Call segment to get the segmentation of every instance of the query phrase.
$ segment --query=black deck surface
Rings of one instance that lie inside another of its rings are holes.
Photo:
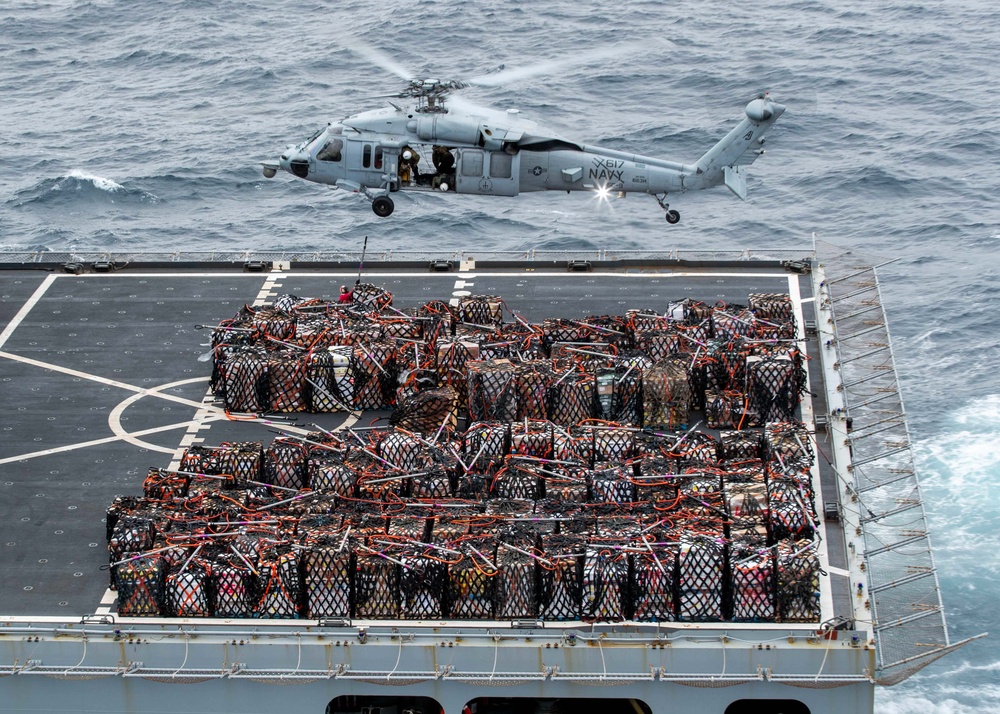
[[[290,293],[303,297],[334,298],[341,283],[353,283],[357,273],[295,271],[285,275],[215,271],[143,271],[133,266],[116,274],[55,275],[40,299],[28,309],[26,305],[47,275],[20,271],[0,272],[0,330],[18,315],[22,320],[0,345],[0,384],[3,390],[0,453],[0,616],[79,616],[97,611],[108,584],[104,515],[116,494],[141,495],[143,477],[149,467],[167,467],[206,395],[211,364],[208,358],[210,332],[194,326],[216,324],[257,299],[267,281],[273,295]],[[574,273],[485,268],[466,274],[427,272],[426,266],[405,270],[367,266],[365,280],[392,291],[397,309],[419,305],[433,299],[450,300],[457,290],[503,297],[507,305],[534,323],[546,318],[625,313],[631,307],[664,310],[669,300],[690,299],[746,304],[749,292],[788,292],[789,274],[777,267],[748,265],[744,268],[700,269],[683,276],[677,268]],[[202,429],[186,436],[210,444],[234,440],[271,440],[268,425],[230,421],[212,416]],[[300,424],[315,422],[331,429],[345,419],[345,414],[301,415]],[[831,549],[831,565],[843,567],[843,543]],[[813,391],[820,394],[818,369],[812,368]],[[809,279],[800,278],[802,296],[809,295]],[[806,319],[811,319],[811,305],[806,305]]]

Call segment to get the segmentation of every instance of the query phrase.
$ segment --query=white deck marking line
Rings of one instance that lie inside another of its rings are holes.
[[[835,616],[832,587],[829,576],[821,574],[830,572],[827,531],[825,521],[820,518],[817,526],[821,540],[817,553],[821,570],[820,579],[826,582],[820,586],[820,621],[828,620]],[[818,457],[819,453],[815,435],[815,424],[811,398],[809,394],[811,390],[808,367],[804,365],[806,369],[805,386],[806,394],[800,404],[803,422],[810,428],[809,440],[815,458],[811,470],[811,478],[814,490],[814,498],[817,504],[823,504],[823,495]],[[802,301],[798,276],[793,274],[787,277],[790,297],[792,302],[796,325],[796,336],[804,354],[808,355],[802,307]]]
[[[677,277],[732,277],[786,279],[789,275],[784,272],[710,272],[672,271],[668,268],[661,272],[628,273],[608,271],[592,271],[586,276],[613,277],[639,279]],[[239,273],[206,271],[195,273],[128,273],[128,278],[195,278],[216,277],[253,279],[259,277],[259,273],[243,274]],[[565,271],[529,271],[531,266],[527,265],[521,271],[499,272],[477,271],[477,275],[487,277],[536,276],[570,278],[580,278],[580,273],[569,273]],[[365,276],[381,278],[412,277],[423,280],[429,277],[447,279],[451,276],[447,273],[387,272],[376,272],[365,270]],[[282,272],[281,277],[302,278],[356,278],[358,272],[318,272]],[[89,274],[84,277],[88,279],[122,279],[121,273]],[[58,275],[49,277],[72,278],[77,276]]]
[[[152,389],[140,387],[116,380],[102,377],[54,364],[41,361],[0,350],[0,358],[4,358],[45,369],[47,369],[129,391],[138,393],[144,396],[150,396],[197,408],[204,407],[203,403],[177,396],[159,393]],[[212,406],[214,413],[224,415],[224,410]]]
[[[280,287],[281,283],[276,282],[285,275],[277,265],[267,276],[259,292],[252,305],[255,307],[263,306],[267,301],[268,297],[276,297],[276,293],[272,292],[275,287]]]
[[[766,278],[785,281],[789,274],[785,272],[765,272],[765,268],[760,272],[707,272],[679,271],[666,269],[659,271],[629,273],[610,271],[593,271],[586,274],[587,277],[610,277],[642,280],[652,278],[693,278],[714,277],[745,278]],[[543,271],[531,270],[531,265],[526,265],[524,269],[505,272],[496,272],[476,270],[474,277],[533,277],[537,276],[548,277],[558,277],[566,279],[579,279],[581,274],[564,271]],[[376,272],[365,270],[365,275],[370,277],[387,278],[412,277],[421,279],[432,278],[445,280],[450,279],[450,273]],[[288,272],[281,274],[285,277],[296,278],[324,277],[335,278],[356,277],[356,273],[332,272]]]
[[[832,574],[846,577],[850,577],[850,573],[848,570],[836,567],[831,566],[827,566],[827,571]]]
[[[133,404],[148,395],[144,394],[134,394],[121,402],[108,414],[108,425],[112,432],[124,440],[138,447],[169,454],[174,453],[174,449],[162,447],[137,439],[122,426],[121,418],[125,410]],[[161,385],[150,390],[150,392],[156,392],[190,383],[208,381],[209,377],[195,377]],[[216,415],[215,420],[221,418]]]
[[[2,347],[21,323],[43,296],[48,289],[58,276],[54,274],[50,274],[45,278],[32,295],[24,304],[0,334],[0,347]]]
[[[100,439],[57,447],[0,459],[0,465],[80,449],[125,440],[123,436],[112,436]],[[138,437],[188,427],[191,422],[185,421],[133,432],[129,436]],[[221,420],[226,417],[212,416],[212,420]],[[165,451],[159,447],[155,448],[159,451]],[[166,453],[173,453],[169,449]],[[143,446],[144,449],[150,446]]]
[[[117,593],[109,588],[107,589],[100,602],[101,605],[111,605],[117,597]]]
[[[467,282],[467,278],[476,278],[476,274],[465,272],[460,272],[457,277],[449,304],[453,307],[457,307],[460,302],[460,298],[471,295],[471,292],[464,288],[475,286],[475,282]]]

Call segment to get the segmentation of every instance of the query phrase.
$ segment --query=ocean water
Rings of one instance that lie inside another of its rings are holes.
[[[986,0],[883,2],[798,0],[756,3],[554,0],[545,4],[415,0],[404,2],[65,0],[8,0],[0,5],[0,250],[354,250],[369,235],[369,250],[664,248],[808,247],[812,236],[893,262],[881,269],[882,286],[953,639],[1000,629],[1000,379],[997,368],[1000,327],[1000,170],[1000,13]],[[521,112],[569,138],[671,159],[692,161],[728,131],[754,93],[766,88],[789,108],[768,137],[767,153],[751,168],[749,200],[743,204],[723,188],[671,198],[683,221],[669,227],[653,198],[635,196],[605,204],[584,195],[528,195],[512,199],[399,195],[392,218],[377,219],[364,199],[282,176],[263,180],[258,164],[332,120],[381,105],[380,96],[403,86],[401,80],[349,46],[375,47],[414,73],[461,79],[491,70],[581,60],[500,88],[467,90],[465,99]],[[1000,712],[1000,648],[995,637],[974,643],[894,688],[879,689],[876,709],[885,714]]]

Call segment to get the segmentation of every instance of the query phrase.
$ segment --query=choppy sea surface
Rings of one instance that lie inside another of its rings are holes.
[[[810,246],[812,236],[893,262],[879,272],[953,640],[991,630],[996,632],[877,695],[876,711],[886,714],[1000,712],[1000,369],[1000,170],[1000,14],[987,0],[739,3],[560,0],[537,4],[457,0],[396,2],[72,0],[8,0],[0,5],[0,250],[355,250],[366,234],[370,249],[726,249]],[[683,221],[670,228],[652,198],[634,196],[605,205],[583,195],[531,194],[512,199],[398,194],[394,216],[378,220],[363,199],[282,176],[262,179],[259,164],[329,121],[382,105],[380,96],[402,87],[402,81],[349,46],[373,46],[416,74],[452,78],[579,58],[581,62],[493,89],[467,90],[465,97],[479,104],[514,108],[569,138],[666,158],[694,160],[733,126],[753,93],[766,88],[789,108],[768,136],[767,153],[751,169],[749,202],[742,203],[723,188],[671,198]]]

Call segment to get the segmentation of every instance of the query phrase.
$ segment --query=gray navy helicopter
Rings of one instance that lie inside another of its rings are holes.
[[[553,66],[499,71],[464,81],[414,77],[394,61],[369,47],[363,52],[380,65],[409,81],[402,91],[389,97],[389,107],[363,112],[324,127],[302,143],[288,147],[277,160],[262,161],[263,175],[271,179],[281,169],[303,179],[366,195],[376,216],[387,217],[395,210],[392,194],[400,191],[437,192],[508,197],[531,191],[589,191],[607,199],[615,191],[620,198],[630,191],[652,195],[664,210],[667,223],[676,224],[681,215],[666,202],[668,195],[725,184],[737,197],[746,200],[746,167],[763,154],[764,135],[786,109],[764,92],[745,105],[745,118],[695,162],[687,164],[579,143],[557,136],[512,109],[501,111],[472,105],[453,93],[471,86],[497,86],[505,82],[551,70]]]

